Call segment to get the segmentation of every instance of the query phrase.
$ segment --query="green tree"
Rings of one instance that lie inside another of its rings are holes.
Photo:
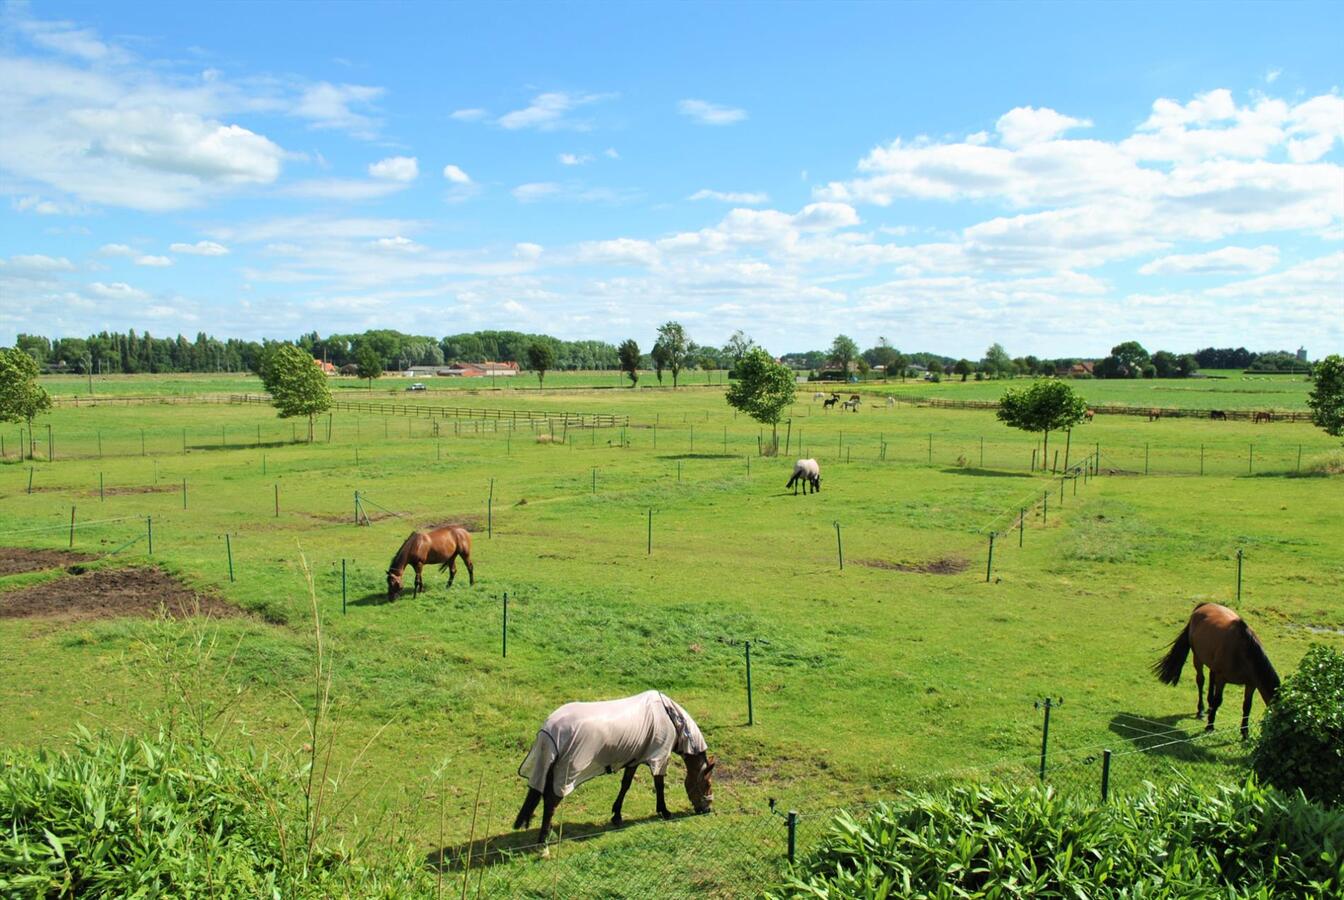
[[[632,339],[627,339],[618,346],[618,355],[621,368],[630,380],[632,389],[637,385],[638,377],[638,370],[641,359],[641,352],[636,341]]]
[[[660,345],[662,349],[662,358],[666,368],[672,372],[674,390],[677,387],[679,372],[687,364],[691,346],[681,323],[670,321],[658,328],[658,336],[654,349],[656,355]]]
[[[1180,356],[1177,360],[1177,373],[1179,377],[1190,377],[1199,370],[1199,365],[1195,355],[1186,353]]]
[[[661,385],[663,381],[663,373],[668,365],[668,357],[666,347],[656,341],[650,353],[651,361],[659,384]]]
[[[306,416],[308,420],[308,442],[314,440],[314,419],[317,414],[330,410],[331,394],[327,378],[313,357],[300,347],[286,343],[273,346],[263,367],[262,378],[280,418]]]
[[[1152,353],[1151,363],[1158,378],[1167,378],[1176,377],[1178,370],[1178,360],[1174,353],[1163,350]]]
[[[777,425],[784,410],[794,401],[796,389],[795,378],[791,369],[776,362],[764,348],[754,347],[745,353],[736,365],[737,376],[726,391],[726,399],[730,406],[750,416],[758,422],[772,425],[772,444],[777,451]]]
[[[1082,421],[1087,408],[1085,400],[1063,381],[1043,378],[1022,389],[1008,389],[1001,398],[997,416],[1000,421],[1024,431],[1044,433],[1044,459],[1048,457],[1048,437],[1052,430],[1068,429]]]
[[[967,378],[974,370],[973,364],[968,360],[963,358],[957,361],[953,367],[953,373],[961,375],[961,381],[965,382]]]
[[[1011,377],[1016,371],[1016,366],[1004,347],[998,343],[993,343],[987,350],[982,362],[982,368],[986,373],[998,378]]]
[[[848,380],[850,364],[859,353],[857,344],[848,336],[841,334],[834,339],[829,351],[829,358],[840,368],[843,380]]]
[[[31,354],[17,347],[0,349],[0,421],[11,422],[26,422],[29,434],[29,455],[31,459],[31,448],[33,421],[37,415],[50,410],[53,401],[38,381],[39,366]],[[20,446],[20,459],[24,449]]]
[[[1106,378],[1124,377],[1135,378],[1141,377],[1145,367],[1150,364],[1150,356],[1138,341],[1127,341],[1113,347],[1110,354],[1097,367],[1097,374]]]
[[[382,376],[384,372],[381,358],[371,344],[361,343],[355,355],[358,377],[368,380],[370,390],[373,380]]]
[[[544,387],[544,376],[547,370],[554,366],[554,352],[548,344],[541,342],[534,342],[527,349],[526,354],[528,367],[537,373],[539,388]]]
[[[1344,357],[1333,353],[1317,363],[1313,372],[1314,383],[1308,399],[1313,423],[1334,437],[1344,435]]]
[[[740,329],[735,331],[723,349],[723,353],[729,360],[730,372],[734,372],[745,355],[758,345]]]

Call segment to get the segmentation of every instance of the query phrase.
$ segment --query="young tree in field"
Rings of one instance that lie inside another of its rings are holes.
[[[1036,381],[1022,389],[1008,389],[1001,398],[997,416],[1001,422],[1025,431],[1044,433],[1044,452],[1048,456],[1048,437],[1052,430],[1069,429],[1081,421],[1087,409],[1085,400],[1074,392],[1070,386],[1061,381],[1049,379]]]
[[[641,352],[637,343],[632,339],[627,339],[618,346],[618,354],[621,367],[631,382],[631,388],[636,386],[638,379],[638,370],[641,358]]]
[[[300,347],[290,344],[279,344],[274,346],[265,363],[261,374],[280,418],[306,416],[308,420],[308,442],[314,441],[314,416],[331,408],[331,395],[327,377],[312,356]]]
[[[963,358],[957,361],[953,367],[953,372],[961,376],[961,381],[965,382],[967,378],[974,370],[973,364],[968,360]]]
[[[17,347],[0,349],[0,421],[11,422],[27,422],[29,437],[29,454],[31,458],[31,449],[33,421],[38,415],[49,410],[52,405],[51,398],[38,382],[39,368],[32,355]],[[20,446],[20,458],[23,458],[24,448]]]
[[[356,353],[357,377],[368,380],[370,391],[374,379],[381,377],[384,373],[382,361],[376,350],[369,343],[362,343]]]
[[[731,383],[726,394],[727,403],[736,409],[747,414],[760,423],[772,425],[772,445],[777,451],[777,425],[782,413],[794,400],[796,388],[794,375],[791,369],[776,362],[764,348],[755,347],[744,354],[737,364],[736,380]]]
[[[1314,384],[1308,399],[1313,423],[1334,437],[1344,435],[1344,357],[1333,353],[1316,364],[1313,373]]]
[[[548,344],[540,342],[534,342],[528,348],[526,352],[528,367],[537,373],[540,388],[544,388],[544,378],[546,371],[554,366],[554,352]]]
[[[735,371],[745,355],[757,346],[751,338],[745,335],[741,329],[735,331],[723,349],[724,355],[728,357],[730,370]]]
[[[661,345],[663,352],[663,358],[666,368],[672,372],[674,390],[677,387],[679,372],[687,363],[691,348],[691,344],[682,325],[674,321],[669,321],[658,328],[658,337],[654,347],[655,355]]]
[[[666,347],[659,342],[655,342],[650,354],[652,362],[658,382],[661,385],[663,381],[663,372],[668,366],[668,357]]]
[[[849,337],[843,334],[837,336],[834,340],[829,351],[829,358],[837,364],[841,371],[843,380],[848,381],[850,364],[859,352],[857,344]]]

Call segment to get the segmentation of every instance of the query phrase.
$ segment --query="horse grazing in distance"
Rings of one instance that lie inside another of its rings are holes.
[[[888,396],[886,399],[886,405],[889,409],[896,405],[896,400],[894,396]]]
[[[795,464],[792,475],[786,485],[786,489],[793,487],[795,497],[798,493],[797,486],[800,480],[803,484],[804,494],[808,493],[808,486],[812,488],[812,493],[820,492],[821,479],[819,465],[815,459],[798,459]]]
[[[713,800],[711,774],[716,761],[708,755],[706,742],[698,726],[684,708],[660,692],[652,690],[623,699],[594,702],[573,702],[562,705],[547,718],[517,773],[528,780],[528,793],[513,825],[516,830],[528,827],[539,801],[544,804],[538,842],[545,844],[556,806],[578,786],[593,777],[623,770],[622,783],[612,808],[612,824],[621,825],[623,800],[640,765],[648,765],[653,775],[657,814],[666,820],[672,818],[664,797],[665,775],[672,752],[681,756],[686,767],[685,790],[696,813],[710,813]]]
[[[471,537],[466,528],[460,525],[448,525],[428,531],[415,531],[408,536],[394,556],[387,572],[388,600],[393,602],[403,590],[403,573],[408,564],[415,569],[414,597],[424,590],[422,571],[425,564],[440,564],[440,571],[446,568],[450,575],[448,587],[452,586],[456,573],[456,559],[460,557],[466,565],[469,574],[470,584],[474,586],[474,569],[471,559]]]
[[[1150,422],[1160,420],[1161,416],[1161,410],[1156,408],[1151,408],[1148,412],[1148,421]]]
[[[1095,414],[1095,410],[1091,408],[1087,408],[1084,413],[1084,420],[1089,423],[1093,421]]]
[[[1219,420],[1226,421],[1228,417],[1225,411],[1221,410],[1210,410],[1210,420]]]
[[[839,402],[839,398],[833,394],[832,396],[824,400],[823,405],[823,409],[829,409],[834,406]]]
[[[861,402],[859,398],[853,398],[842,403],[841,406],[846,409],[852,412],[857,413],[859,407]]]
[[[1261,422],[1269,423],[1273,421],[1272,413],[1261,411],[1254,414],[1253,424],[1257,424]]]
[[[1212,731],[1217,710],[1222,701],[1224,685],[1229,684],[1245,685],[1241,725],[1242,740],[1248,737],[1250,712],[1254,692],[1258,690],[1267,706],[1273,700],[1280,684],[1280,679],[1253,630],[1231,609],[1215,603],[1202,603],[1197,605],[1188,622],[1175,639],[1168,653],[1154,664],[1153,671],[1162,682],[1171,685],[1177,684],[1188,653],[1193,651],[1197,693],[1197,718],[1202,718],[1204,709],[1204,666],[1210,667],[1207,731]]]

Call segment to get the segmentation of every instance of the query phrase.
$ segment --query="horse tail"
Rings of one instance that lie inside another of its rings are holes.
[[[513,829],[521,829],[529,827],[537,806],[542,798],[541,792],[529,786],[527,794],[513,825]]]
[[[785,485],[786,489],[792,487],[802,474],[801,469],[797,468],[796,467],[791,477]]]
[[[1178,681],[1190,649],[1189,628],[1188,622],[1182,629],[1172,644],[1167,654],[1161,658],[1153,665],[1152,670],[1161,682],[1170,685],[1176,685]]]
[[[1256,686],[1268,700],[1274,697],[1280,685],[1280,678],[1264,650],[1258,638],[1242,618],[1236,623],[1244,638],[1246,653],[1256,677]]]

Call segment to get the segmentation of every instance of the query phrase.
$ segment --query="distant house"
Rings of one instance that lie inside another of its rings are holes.
[[[1078,362],[1069,367],[1067,373],[1070,377],[1089,376],[1094,375],[1094,363],[1090,362]]]
[[[335,365],[319,359],[314,358],[314,364],[318,366],[323,373],[327,375],[334,375],[337,373],[337,369]]]
[[[418,378],[421,377],[432,377],[438,374],[443,374],[442,367],[417,365],[409,367],[402,373],[404,377]]]
[[[510,377],[518,375],[520,371],[518,364],[513,362],[491,362],[471,363],[457,362],[445,368],[438,369],[438,374],[447,376],[466,377]]]

